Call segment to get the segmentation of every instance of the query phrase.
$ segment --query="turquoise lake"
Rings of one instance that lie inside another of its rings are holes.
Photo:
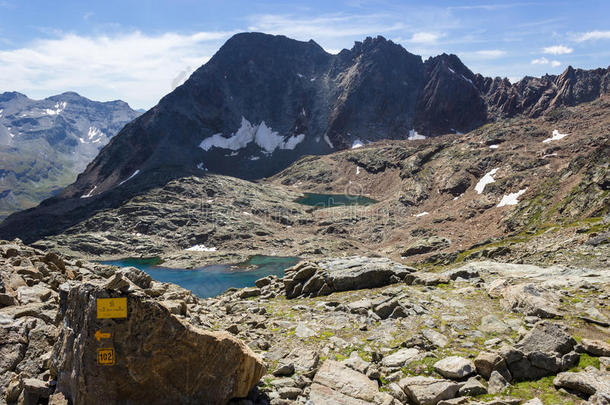
[[[363,206],[375,204],[377,201],[367,197],[359,195],[335,194],[306,193],[304,197],[300,198],[295,201],[300,204],[322,208],[327,208],[339,206],[351,206],[356,205]]]
[[[173,283],[191,291],[196,295],[202,298],[207,298],[217,296],[232,287],[240,288],[254,286],[254,282],[258,279],[269,275],[284,276],[284,270],[298,263],[299,259],[292,257],[262,256],[252,256],[247,262],[234,265],[210,265],[195,269],[176,269],[159,266],[159,260],[154,258],[141,259],[133,258],[100,262],[105,264],[123,267],[133,266],[147,273],[156,281]]]

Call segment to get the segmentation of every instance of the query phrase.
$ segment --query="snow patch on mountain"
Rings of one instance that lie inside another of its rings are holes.
[[[504,195],[497,207],[501,207],[511,205],[516,205],[519,203],[518,198],[526,192],[527,188],[527,187],[515,193],[511,193],[507,195]]]
[[[421,135],[417,133],[418,132],[414,130],[416,129],[412,129],[409,131],[408,140],[421,140],[426,139],[426,136]]]
[[[125,183],[130,180],[134,177],[139,174],[140,170],[139,169],[135,171],[134,172],[134,173],[126,179],[119,183],[119,186]]]
[[[493,177],[498,170],[498,168],[495,168],[489,172],[484,175],[475,186],[475,189],[479,195],[480,194],[482,193],[486,185],[493,183],[495,180]]]
[[[550,137],[542,141],[544,143],[548,143],[552,141],[559,140],[567,136],[567,134],[562,134],[557,130],[553,130],[551,139]]]
[[[354,149],[359,148],[365,145],[363,143],[360,139],[356,139],[352,144],[351,148]]]
[[[67,102],[63,101],[64,102],[59,102],[55,104],[53,109],[45,109],[45,113],[48,115],[57,115],[61,113],[67,106]]]
[[[253,142],[261,148],[267,153],[272,153],[277,149],[292,150],[306,138],[304,134],[293,135],[286,139],[273,130],[263,121],[258,125],[253,125],[244,117],[242,117],[240,128],[228,137],[224,137],[222,133],[215,134],[203,140],[199,146],[204,150],[207,151],[214,147],[224,149],[229,149],[234,151],[245,148],[252,142]]]

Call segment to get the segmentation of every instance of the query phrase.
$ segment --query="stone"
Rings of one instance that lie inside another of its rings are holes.
[[[295,330],[295,334],[297,337],[304,338],[312,337],[316,335],[316,332],[308,327],[304,324],[303,323],[299,323],[296,328]]]
[[[412,402],[418,405],[435,405],[440,401],[455,398],[459,389],[459,385],[453,381],[428,377],[416,376],[418,377],[409,377],[401,379],[398,384],[408,396]]]
[[[610,344],[606,342],[599,340],[583,339],[581,344],[586,352],[592,355],[597,356],[603,356],[605,357],[610,356]]]
[[[496,316],[492,314],[482,316],[480,325],[478,329],[482,331],[482,332],[504,334],[510,332],[510,327]]]
[[[596,394],[610,395],[610,378],[607,373],[591,370],[587,370],[580,372],[561,372],[554,378],[553,383],[556,387],[576,391],[588,397],[589,396]]]
[[[187,307],[185,302],[184,301],[172,300],[167,300],[165,301],[161,301],[160,304],[167,309],[171,314],[185,316],[187,311]]]
[[[450,356],[438,361],[434,365],[434,369],[441,375],[446,378],[460,380],[473,374],[475,370],[473,362],[465,358],[458,356]]]
[[[541,321],[534,326],[518,343],[515,347],[527,354],[534,351],[547,352],[554,352],[563,355],[573,350],[577,342],[570,335],[566,333],[564,329],[561,325],[547,321]]]
[[[129,280],[140,288],[147,289],[151,287],[152,283],[152,279],[150,275],[143,271],[135,267],[125,267],[120,269],[120,273]]]
[[[370,363],[362,359],[358,353],[358,351],[353,351],[348,358],[341,362],[348,367],[361,373],[366,374],[369,367]]]
[[[458,396],[476,396],[486,394],[487,390],[485,386],[475,377],[471,377],[461,386],[458,392]]]
[[[466,280],[480,277],[479,271],[476,269],[464,267],[459,267],[461,268],[453,269],[443,272],[442,274],[452,280],[455,280],[459,278]]]
[[[293,363],[286,363],[288,364],[283,364],[278,367],[272,374],[279,377],[282,376],[290,376],[294,374],[295,370],[295,368]]]
[[[424,329],[422,333],[424,337],[430,341],[433,345],[438,347],[441,348],[445,347],[448,343],[448,339],[442,334],[432,329]]]
[[[250,287],[252,288],[247,288],[241,289],[239,293],[238,294],[239,298],[244,299],[260,296],[261,292],[260,288],[254,287]]]
[[[326,360],[317,372],[313,380],[314,383],[322,385],[342,394],[357,399],[370,402],[373,401],[378,391],[378,383],[371,380],[365,375],[354,370],[338,362],[331,360]]]
[[[48,405],[69,405],[68,401],[63,394],[59,392],[54,394],[49,397],[49,400]]]
[[[44,381],[37,379],[31,378],[27,378],[23,380],[23,401],[24,405],[34,405],[38,404],[40,400],[47,398],[51,395],[52,389],[48,383]]]
[[[319,355],[316,351],[307,349],[297,348],[291,352],[287,355],[284,361],[288,362],[292,362],[294,364],[295,372],[303,375],[307,377],[312,377],[315,373],[318,367],[319,361]]]
[[[359,399],[349,396],[324,385],[320,384],[314,382],[310,387],[308,404],[317,405],[373,405],[373,402]]]
[[[402,367],[413,361],[421,358],[421,354],[419,350],[415,348],[403,348],[387,356],[382,359],[381,364],[386,367],[392,368],[393,367]]]
[[[65,315],[59,336],[53,350],[52,368],[57,376],[57,392],[63,393],[72,403],[101,404],[120,401],[125,402],[133,401],[159,404],[169,402],[191,404],[202,403],[227,403],[231,398],[246,397],[265,372],[263,362],[244,343],[225,332],[208,332],[182,322],[161,305],[147,296],[143,291],[134,291],[125,295],[128,303],[128,318],[100,322],[96,316],[96,299],[121,296],[117,293],[92,284],[86,283],[70,289],[67,299],[62,304],[62,311]],[[110,367],[102,367],[87,359],[96,359],[98,347],[113,347],[115,355],[115,364]],[[111,338],[99,343],[93,336],[100,326],[111,334]]]
[[[542,401],[539,398],[535,397],[523,403],[523,405],[544,405]]]
[[[261,278],[256,280],[255,282],[255,286],[259,288],[262,288],[272,284],[272,280],[269,276],[267,277]]]
[[[559,300],[556,294],[542,289],[534,284],[520,284],[518,285],[506,287],[502,292],[502,305],[507,311],[519,312],[529,316],[537,316],[541,318],[552,318],[561,317],[561,313],[559,310]]]
[[[417,272],[410,274],[404,279],[407,284],[422,285],[431,286],[435,286],[439,284],[444,284],[449,283],[450,279],[446,276],[444,274],[428,272]]]
[[[497,371],[492,371],[488,383],[488,387],[487,389],[490,394],[497,394],[503,392],[507,388],[509,384],[507,380]]]
[[[283,399],[287,399],[294,400],[302,393],[302,389],[301,389],[297,387],[283,387],[278,390],[279,397]]]
[[[486,352],[480,352],[474,360],[474,364],[477,372],[479,374],[486,379],[489,379],[493,371],[499,371],[502,375],[506,375],[505,370],[507,371],[507,366],[505,361],[503,357],[496,353]]]
[[[401,256],[409,256],[428,253],[430,252],[444,249],[450,246],[451,242],[449,239],[441,236],[432,236],[425,238],[421,238],[413,243],[401,253]]]
[[[305,293],[313,295],[325,295],[338,291],[346,291],[380,287],[401,281],[408,274],[416,270],[385,258],[374,258],[355,256],[351,257],[330,259],[314,264],[310,263],[306,265],[300,264],[291,269],[286,269],[286,275],[283,280],[287,298],[293,298]]]
[[[53,292],[50,288],[45,287],[41,284],[38,284],[31,287],[24,286],[17,288],[17,298],[21,305],[24,305],[32,303],[45,302],[52,296]]]

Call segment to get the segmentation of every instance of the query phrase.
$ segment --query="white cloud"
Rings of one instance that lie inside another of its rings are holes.
[[[480,50],[475,52],[475,54],[484,58],[495,59],[495,58],[499,58],[505,55],[506,55],[506,51],[497,49],[493,49],[489,50]]]
[[[582,42],[592,40],[606,39],[610,39],[610,31],[600,31],[597,30],[588,32],[580,34],[579,34],[574,38],[578,42]]]
[[[543,53],[556,55],[569,54],[573,52],[573,49],[566,46],[560,45],[556,45],[558,46],[552,46],[543,48]]]
[[[176,77],[189,66],[198,67],[207,61],[212,54],[233,32],[200,32],[189,35],[173,33],[152,36],[136,31],[112,36],[81,36],[73,34],[64,34],[52,39],[38,39],[22,48],[0,51],[0,88],[20,91],[30,96],[39,98],[70,90],[76,91],[87,97],[98,100],[124,99],[135,108],[150,107],[171,90]]]
[[[562,65],[562,63],[561,62],[557,60],[553,60],[551,61],[544,57],[540,57],[531,61],[531,64],[540,65],[546,65],[550,64],[553,67],[557,67]]]
[[[433,44],[437,42],[440,37],[441,39],[442,35],[441,34],[429,32],[417,32],[412,35],[412,36],[407,42],[422,44]]]
[[[264,32],[270,34],[281,34],[295,39],[306,40],[314,38],[317,42],[324,39],[332,38],[351,37],[355,36],[361,38],[367,35],[375,35],[393,32],[405,29],[407,27],[404,23],[397,21],[393,23],[388,21],[388,15],[381,14],[355,15],[349,15],[340,13],[317,16],[297,16],[289,14],[270,14],[254,15],[249,17],[250,25],[247,30]]]

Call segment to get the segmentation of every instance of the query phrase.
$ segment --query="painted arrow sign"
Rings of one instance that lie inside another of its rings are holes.
[[[112,336],[111,335],[110,333],[103,333],[99,330],[97,330],[94,336],[98,341],[98,342],[102,340],[100,339],[108,339]]]

